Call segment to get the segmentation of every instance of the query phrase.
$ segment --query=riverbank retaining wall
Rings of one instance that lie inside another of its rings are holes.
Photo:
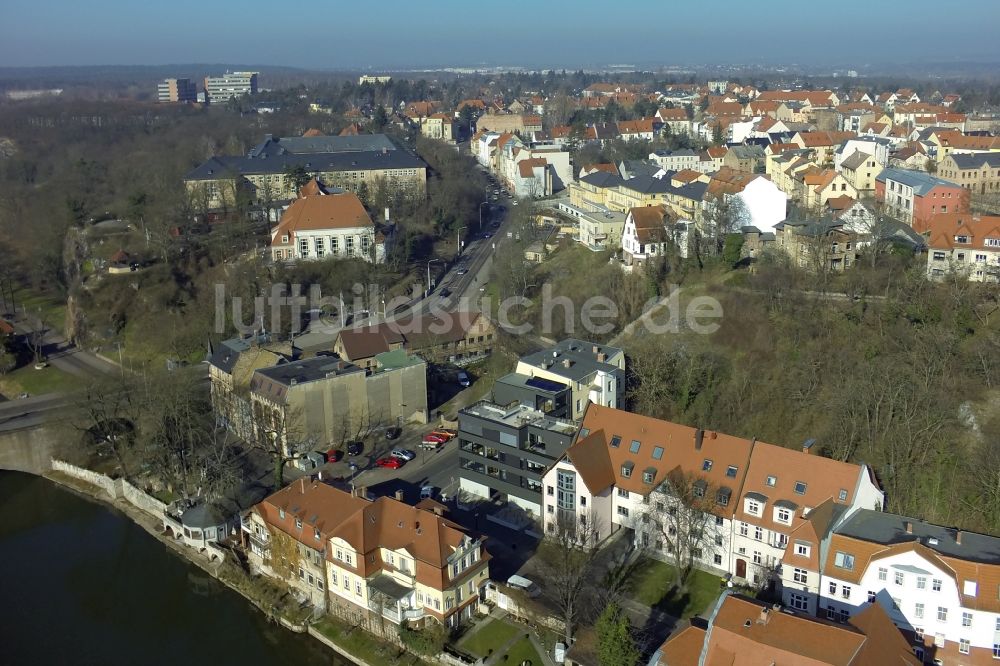
[[[53,427],[43,426],[39,427],[5,432],[0,435],[0,469],[24,472],[39,475],[43,474],[51,468],[51,459],[66,453],[64,440]]]
[[[101,488],[113,499],[122,499],[137,508],[153,516],[161,519],[167,507],[165,503],[147,494],[124,479],[113,479],[105,475],[56,459],[51,459],[51,469]]]

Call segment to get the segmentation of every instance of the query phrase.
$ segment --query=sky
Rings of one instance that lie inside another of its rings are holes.
[[[0,5],[0,66],[105,65],[158,65],[180,63],[214,63],[295,66],[313,69],[399,69],[450,66],[500,65],[570,67],[603,64],[693,64],[698,63],[844,65],[966,60],[1000,62],[1000,0],[975,0],[944,4],[938,0],[844,0],[826,3],[780,0],[576,0],[506,0],[490,3],[447,0],[291,3],[255,0],[1,0]],[[953,20],[957,10],[965,20]]]

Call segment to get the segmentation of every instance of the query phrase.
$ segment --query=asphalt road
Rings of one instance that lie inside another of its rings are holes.
[[[57,419],[63,416],[73,400],[72,396],[61,394],[48,394],[0,403],[0,432],[8,432],[36,427]]]

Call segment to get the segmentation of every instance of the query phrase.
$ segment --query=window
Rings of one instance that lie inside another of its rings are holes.
[[[652,484],[654,480],[655,476],[655,471],[647,470],[643,472],[643,482],[648,484]]]
[[[849,554],[837,551],[835,555],[834,563],[836,567],[843,568],[849,570],[853,570],[854,560],[854,556]]]
[[[550,485],[551,486],[547,486],[547,495],[550,496],[554,496],[554,487]]]
[[[713,461],[709,459],[705,459],[703,462],[702,470],[707,472],[711,470],[713,465]]]
[[[715,518],[715,522],[717,526],[721,526],[724,524],[724,520],[722,516],[716,516]]]
[[[617,495],[620,497],[627,499],[629,498],[630,494],[628,490],[623,488],[618,488],[617,491]]]
[[[776,477],[771,475],[768,475],[766,479],[766,485],[770,487],[774,487],[776,483]]]
[[[851,595],[852,589],[849,585],[842,585],[842,591],[841,595],[844,600],[849,600]]]
[[[904,573],[896,571],[898,572],[894,572],[894,581],[896,585],[902,586],[904,583]]]
[[[305,574],[304,570],[300,565],[298,572],[299,578],[301,579],[305,579]]]
[[[776,517],[777,521],[787,525],[790,524],[791,514],[790,510],[786,508],[781,507],[776,510]]]
[[[925,576],[917,576],[916,583],[917,588],[922,590],[926,589],[926,584],[927,580]]]
[[[837,591],[837,583],[835,582],[830,582],[829,585],[829,595],[835,595]]]
[[[867,599],[868,603],[874,603],[876,600],[876,592],[872,591],[868,591],[867,594]]]
[[[626,464],[622,466],[621,471],[621,475],[625,478],[630,478],[632,469],[631,465]]]
[[[302,523],[301,519],[297,518],[295,522],[295,525],[297,529],[301,529],[302,525]]]
[[[878,570],[878,580],[882,581],[886,581],[887,579],[888,570],[885,568],[880,567]]]
[[[320,540],[321,538],[320,530],[315,528],[314,533],[314,539],[316,540]]]
[[[803,611],[808,611],[808,600],[806,596],[793,593],[790,596],[789,601],[792,608]]]
[[[802,544],[796,544],[795,549],[795,553],[796,555],[808,557],[810,550],[809,546]]]
[[[934,646],[941,648],[945,647],[945,635],[942,633],[935,633]]]
[[[915,618],[922,619],[924,616],[924,603],[916,603],[914,612]]]
[[[977,583],[974,581],[963,581],[963,595],[975,597],[977,592]]]
[[[962,612],[962,627],[971,627],[972,621],[972,614],[968,612]]]
[[[937,618],[939,622],[947,622],[948,609],[945,607],[937,607]]]
[[[966,655],[970,653],[970,640],[963,638],[959,640],[959,652]]]
[[[554,514],[555,508],[553,505],[547,505],[547,513],[552,514]]]
[[[920,640],[924,639],[923,638],[923,628],[921,627],[914,627],[914,633],[916,638]]]
[[[763,559],[761,551],[753,551],[752,560],[753,558],[753,563],[759,565],[763,563]]]
[[[933,578],[932,581],[932,591],[936,592],[940,592],[942,588],[942,579]]]
[[[808,573],[806,570],[795,568],[793,572],[793,578],[794,582],[803,584],[807,584],[808,577]]]
[[[801,495],[805,494],[807,488],[807,484],[801,481],[797,481],[794,486],[794,492]]]
[[[624,517],[628,517],[629,515],[629,511],[627,507],[622,506],[618,506],[617,509],[617,514]]]
[[[587,506],[587,500],[586,496],[580,496],[580,506],[585,507]]]
[[[992,651],[994,660],[995,659],[1000,659],[1000,643],[994,643],[993,645],[993,649]]]
[[[845,489],[840,489],[838,497],[839,497],[839,501],[847,501],[848,495],[848,491]],[[850,249],[849,246],[848,249]]]
[[[632,440],[629,449],[631,453],[635,454],[639,452],[642,443],[637,440]]]
[[[740,533],[743,536],[748,536],[749,526],[747,523],[741,522],[739,527]]]
[[[892,601],[893,610],[899,611],[900,610],[901,600],[898,598],[894,597],[893,596]]]
[[[754,539],[759,541],[763,541],[763,530],[760,526],[755,526],[754,531]]]
[[[610,441],[610,446],[613,448],[619,448],[621,441],[621,437],[615,434]],[[579,404],[578,409],[579,411]]]
[[[726,476],[730,478],[735,478],[737,474],[738,468],[731,465],[727,467]]]
[[[652,457],[654,460],[658,460],[662,459],[664,448],[660,446],[656,446],[653,450]]]
[[[285,517],[285,510],[282,508],[280,508],[279,511],[279,518],[283,520]]]
[[[722,563],[722,556],[719,554],[714,554],[713,559],[715,565],[721,565]]]
[[[346,591],[350,589],[350,585],[349,576],[345,574],[343,578],[343,587]]]
[[[753,515],[759,515],[760,511],[760,504],[755,500],[747,500],[747,512]]]

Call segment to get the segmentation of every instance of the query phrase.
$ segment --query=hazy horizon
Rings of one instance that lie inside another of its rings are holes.
[[[1000,2],[973,0],[962,3],[963,22],[950,22],[942,38],[924,38],[942,10],[938,2],[912,0],[902,7],[849,0],[821,9],[786,0],[757,3],[717,0],[709,12],[700,4],[678,5],[640,0],[623,0],[617,3],[509,0],[503,14],[488,14],[469,4],[446,0],[433,3],[434,12],[418,11],[397,0],[386,0],[373,12],[370,6],[280,8],[255,0],[197,3],[186,0],[150,7],[113,0],[98,0],[85,4],[54,0],[41,5],[25,0],[8,0],[0,33],[0,65],[13,67],[54,66],[163,65],[189,63],[252,63],[313,69],[408,69],[507,65],[513,67],[573,67],[618,63],[636,66],[674,63],[830,65],[845,68],[923,62],[1000,61],[1000,45],[990,37],[1000,23]]]

